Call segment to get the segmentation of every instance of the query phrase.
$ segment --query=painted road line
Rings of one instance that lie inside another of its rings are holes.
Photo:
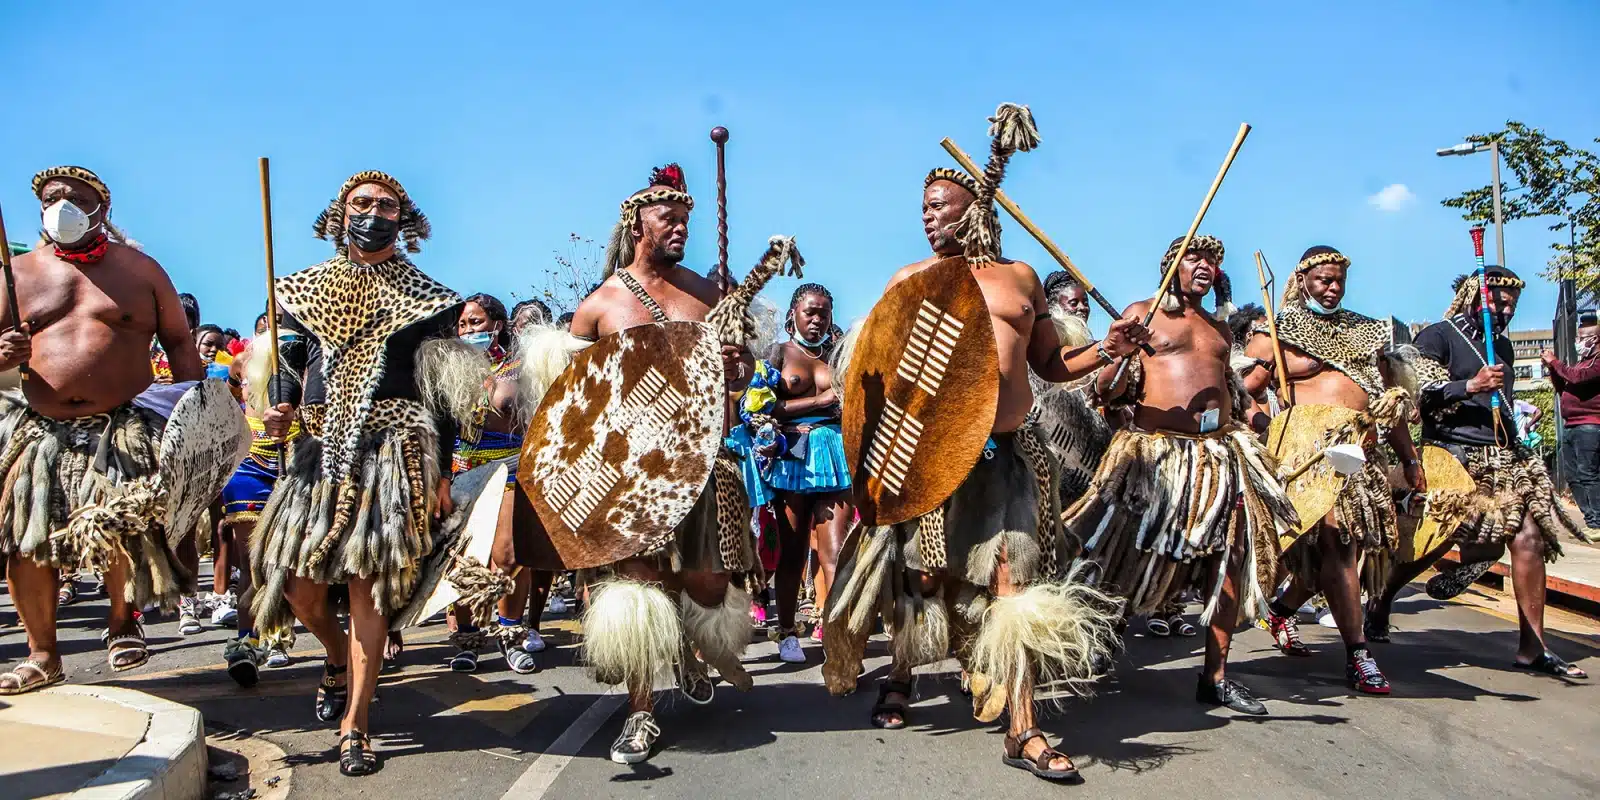
[[[517,798],[543,798],[561,773],[588,741],[622,704],[626,696],[613,688],[602,695],[571,724],[525,771],[503,796],[502,800]]]

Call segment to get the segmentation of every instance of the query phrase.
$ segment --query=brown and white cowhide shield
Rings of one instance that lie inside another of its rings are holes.
[[[859,511],[864,525],[887,525],[916,518],[934,510],[954,493],[981,456],[997,415],[999,373],[995,337],[983,294],[963,257],[943,259],[889,289],[865,321],[850,356],[844,377],[845,393],[842,426]]]
[[[704,491],[722,438],[725,393],[719,342],[710,325],[676,321],[634,327],[605,337],[581,352],[545,395],[525,437],[517,477],[567,570],[602,566],[643,553],[670,538]]]

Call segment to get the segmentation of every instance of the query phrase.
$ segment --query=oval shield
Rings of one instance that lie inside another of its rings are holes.
[[[982,292],[963,257],[945,258],[890,288],[865,320],[846,369],[842,428],[859,512],[864,525],[888,525],[919,517],[939,507],[962,484],[985,448],[998,410],[999,370],[994,333]]]
[[[1433,445],[1426,445],[1419,448],[1423,471],[1427,478],[1429,502],[1414,535],[1408,540],[1401,542],[1400,552],[1402,563],[1416,560],[1440,545],[1466,520],[1455,514],[1444,516],[1437,514],[1431,500],[1451,496],[1468,497],[1478,492],[1476,483],[1458,459],[1446,449]]]
[[[1294,536],[1285,536],[1281,544],[1286,548],[1299,536],[1312,529],[1333,508],[1339,493],[1345,486],[1346,478],[1338,473],[1329,459],[1316,456],[1318,452],[1332,445],[1345,443],[1326,441],[1330,431],[1355,422],[1361,413],[1351,408],[1319,404],[1298,404],[1287,409],[1272,419],[1267,436],[1267,451],[1280,463],[1280,474],[1292,475],[1309,464],[1307,468],[1286,485],[1285,490],[1299,515],[1300,525]]]
[[[421,624],[459,599],[462,593],[447,579],[456,567],[458,559],[472,558],[485,565],[489,564],[505,489],[506,467],[502,464],[487,464],[455,476],[449,489],[456,510],[442,525],[431,552],[424,561],[411,599],[391,620],[390,631],[399,631]]]
[[[545,395],[525,437],[517,477],[567,570],[604,566],[646,551],[670,538],[704,491],[723,435],[725,392],[719,341],[709,324],[675,321],[630,328],[605,337],[581,352]]]
[[[163,433],[158,456],[160,479],[168,494],[166,526],[167,545],[175,547],[186,537],[194,535],[202,516],[220,494],[235,470],[248,454],[251,441],[251,432],[239,404],[222,380],[204,380],[185,391],[174,406]]]

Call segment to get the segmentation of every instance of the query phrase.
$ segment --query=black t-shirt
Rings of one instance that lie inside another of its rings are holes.
[[[1481,321],[1476,324],[1465,315],[1458,316],[1429,326],[1416,337],[1415,345],[1423,356],[1445,365],[1449,374],[1449,381],[1423,385],[1419,402],[1423,420],[1423,439],[1451,444],[1489,446],[1505,443],[1496,440],[1491,403],[1491,393],[1468,394],[1466,384],[1486,363]],[[1514,389],[1509,381],[1501,391],[1502,430],[1516,440],[1514,417]],[[1516,356],[1511,340],[1502,334],[1495,337],[1496,365],[1512,365]]]

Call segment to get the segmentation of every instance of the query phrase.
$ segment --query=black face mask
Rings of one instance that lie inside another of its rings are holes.
[[[372,253],[380,252],[394,244],[399,232],[398,221],[372,214],[362,214],[348,217],[346,231],[349,242],[363,252]]]

